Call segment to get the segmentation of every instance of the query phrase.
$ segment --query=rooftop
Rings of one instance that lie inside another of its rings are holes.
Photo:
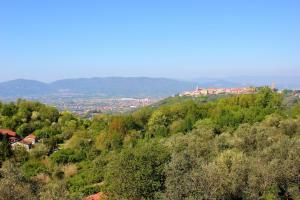
[[[8,135],[10,137],[17,137],[16,131],[15,133],[14,131],[7,129],[0,129],[0,134],[4,135]]]

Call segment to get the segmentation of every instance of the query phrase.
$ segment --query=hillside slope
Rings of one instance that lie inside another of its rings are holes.
[[[82,197],[102,192],[109,195],[109,199],[187,200],[192,199],[299,199],[300,195],[300,153],[300,103],[287,106],[283,103],[285,96],[274,92],[268,88],[263,88],[255,94],[236,95],[213,100],[198,98],[184,98],[176,97],[154,107],[146,107],[125,115],[97,115],[90,119],[85,119],[67,112],[60,113],[55,109],[36,102],[21,100],[15,103],[0,103],[0,128],[13,130],[24,137],[33,132],[41,140],[28,152],[21,149],[12,150],[6,137],[2,137],[0,143],[0,163],[4,164],[0,170],[0,199],[16,199],[6,197],[10,195],[19,199],[82,199]]]
[[[5,97],[19,97],[37,95],[43,95],[47,94],[52,91],[50,85],[42,82],[31,80],[20,79],[16,79],[16,80],[9,81],[0,83],[0,96]]]

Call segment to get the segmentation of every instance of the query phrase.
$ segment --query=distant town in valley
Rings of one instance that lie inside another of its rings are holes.
[[[160,100],[162,98],[155,98],[151,97],[147,98],[142,98],[120,97],[112,97],[90,96],[89,95],[83,96],[71,95],[65,96],[50,95],[52,96],[28,97],[23,98],[32,101],[38,101],[57,108],[60,111],[69,111],[75,114],[89,118],[97,114],[126,113],[137,109],[146,106],[148,106]],[[17,100],[14,98],[7,98],[2,100],[6,102],[15,101]]]
[[[55,97],[53,96],[49,98],[43,97],[38,100],[49,105],[53,105],[62,111],[67,110],[82,116],[91,117],[96,114],[105,113],[105,114],[114,113],[123,113],[127,112],[146,106],[150,105],[158,101],[158,99],[150,98],[120,98],[114,97],[116,98],[86,97],[70,97],[66,98],[60,97]]]

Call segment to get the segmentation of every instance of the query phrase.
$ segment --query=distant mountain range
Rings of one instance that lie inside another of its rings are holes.
[[[22,97],[34,95],[42,95],[47,94],[52,91],[51,86],[48,84],[41,82],[32,80],[18,79],[14,80],[0,83],[0,96],[3,97]]]
[[[60,80],[50,83],[46,83],[37,81],[20,79],[0,83],[0,97],[5,98],[21,97],[22,98],[39,96],[50,95],[63,95],[67,94],[72,95],[96,95],[106,97],[163,97],[170,96],[185,90],[190,90],[196,87],[196,83],[185,81],[181,81],[163,78],[130,77],[126,78],[122,77],[109,77],[105,78],[91,78],[69,79]]]
[[[232,87],[255,86],[270,85],[274,82],[279,89],[286,88],[296,89],[300,88],[300,79],[296,77],[252,77],[231,77],[222,79],[204,78],[200,78],[190,81],[176,80],[164,78],[131,77],[117,77],[95,78],[66,79],[57,81],[50,83],[46,83],[38,81],[21,79],[14,80],[0,83],[0,98],[21,98],[36,97],[54,95],[58,96],[63,95],[87,95],[91,96],[91,95],[107,97],[167,97],[182,92],[182,91],[195,89],[197,86],[202,87]]]

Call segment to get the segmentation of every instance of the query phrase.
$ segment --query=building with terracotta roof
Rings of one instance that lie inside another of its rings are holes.
[[[83,200],[107,200],[108,198],[108,194],[106,193],[99,192],[99,193],[92,195],[89,196],[84,198]]]
[[[0,141],[4,138],[6,138],[9,142],[11,145],[12,149],[16,148],[20,146],[24,147],[27,150],[31,149],[33,145],[37,142],[37,137],[33,134],[31,134],[23,138],[16,134],[17,133],[13,131],[8,129],[0,129]]]
[[[21,140],[15,142],[11,144],[12,148],[13,149],[14,149],[21,146],[22,147],[26,149],[28,152],[37,141],[37,139],[35,135],[33,134],[31,134],[27,136]]]
[[[13,131],[8,129],[0,129],[0,141],[4,139],[7,139],[8,140],[10,144],[14,143],[20,140],[21,140],[21,136],[20,138],[16,133],[16,132]]]
[[[33,145],[37,142],[37,137],[33,134],[31,134],[29,135],[22,139],[24,140],[21,140],[25,143]]]
[[[15,133],[14,131],[7,129],[0,129],[0,134],[3,135],[7,136],[8,137],[17,137],[16,131]]]

